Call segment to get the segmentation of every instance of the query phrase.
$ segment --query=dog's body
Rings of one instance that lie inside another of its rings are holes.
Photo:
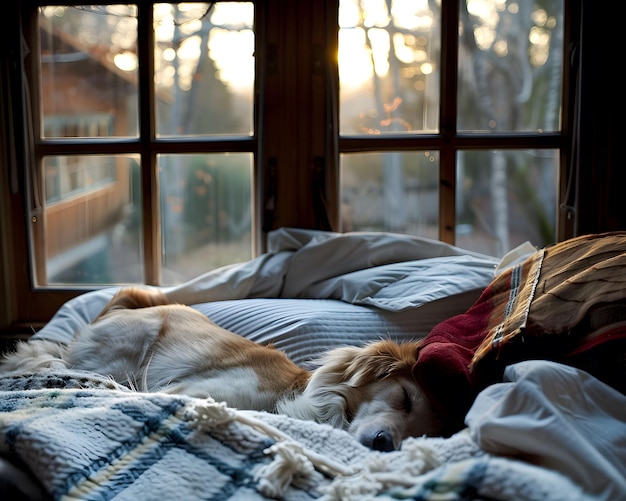
[[[319,361],[319,367],[310,372],[291,362],[284,353],[269,346],[263,346],[220,327],[197,310],[180,304],[170,304],[166,296],[158,290],[129,288],[119,291],[93,322],[78,331],[67,348],[57,347],[37,350],[25,343],[6,359],[0,372],[59,364],[76,369],[97,372],[139,391],[161,391],[223,401],[234,408],[267,411],[328,424],[350,431],[363,445],[385,451],[397,449],[405,437],[438,434],[438,422],[410,371],[417,357],[418,342],[399,344],[390,341],[381,341],[362,347],[344,347],[327,352]]]

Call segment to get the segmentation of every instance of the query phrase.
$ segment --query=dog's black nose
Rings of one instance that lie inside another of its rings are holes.
[[[372,449],[377,451],[386,452],[396,450],[391,436],[388,431],[379,431],[374,438],[372,444]]]

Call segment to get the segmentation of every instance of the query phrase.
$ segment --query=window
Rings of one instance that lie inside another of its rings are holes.
[[[25,187],[17,190],[28,217],[12,212],[27,273],[16,276],[16,289],[28,300],[19,318],[48,317],[64,300],[88,288],[131,282],[159,285],[177,284],[219,266],[246,260],[263,251],[266,232],[283,225],[343,231],[395,231],[438,239],[499,257],[526,239],[541,247],[569,235],[560,204],[566,195],[572,139],[574,77],[569,62],[576,32],[569,2],[506,2],[498,0],[427,0],[223,1],[204,3],[65,4],[28,0],[11,9],[21,16],[12,63],[24,69],[11,77],[13,101],[26,118],[23,139],[27,152],[26,169],[18,169]]]
[[[390,11],[386,2],[341,1],[339,11],[339,63],[340,99],[339,144],[341,187],[341,217],[344,229],[398,231],[449,241],[466,248],[498,256],[527,240],[541,247],[556,240],[562,142],[561,123],[563,79],[564,2],[505,2],[474,0],[455,2],[443,2],[445,11],[435,2],[392,2]]]
[[[176,284],[214,267],[252,258],[252,176],[255,147],[253,122],[254,48],[254,5],[250,2],[205,3],[126,5],[43,5],[36,12],[39,40],[31,38],[34,51],[31,91],[38,106],[31,111],[43,124],[43,134],[36,134],[35,160],[43,163],[42,175],[47,194],[42,203],[36,203],[31,227],[37,286],[133,283]],[[150,28],[144,39],[139,34],[142,23]]]

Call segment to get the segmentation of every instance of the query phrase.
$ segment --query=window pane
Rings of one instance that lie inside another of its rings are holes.
[[[44,160],[44,171],[46,202],[49,205],[55,202],[63,201],[106,188],[116,182],[115,160],[109,157],[62,156],[64,157],[49,157]]]
[[[163,247],[163,284],[180,283],[220,266],[252,259],[252,231],[251,226],[252,174],[253,154],[237,154],[171,155],[159,155],[159,164],[161,195],[161,216]]]
[[[561,86],[563,39],[563,0],[538,3],[528,1],[514,2],[460,0],[461,18],[459,37],[459,50],[458,129],[466,131],[521,132],[558,131],[560,127]]]
[[[47,6],[40,10],[39,19],[41,46],[40,50],[42,95],[43,133],[44,137],[84,137],[137,136],[138,109],[136,84],[137,80],[136,43],[137,30],[136,7],[129,5],[88,5],[84,6]]]
[[[438,238],[438,179],[439,157],[436,152],[401,152],[346,154],[341,155],[341,213],[342,231],[386,231],[406,233],[436,239]]]
[[[436,2],[408,0],[395,0],[391,2],[384,0],[341,0],[339,8],[340,134],[376,134],[438,131],[439,97],[440,11]]]
[[[155,50],[155,79],[157,102],[157,134],[162,135],[208,135],[213,134],[250,135],[253,131],[253,116],[254,52],[255,40],[253,28],[254,9],[252,2],[214,2],[210,3],[155,4],[154,15],[156,41]]]
[[[556,241],[557,192],[559,156],[557,150],[514,150],[510,151],[466,151],[458,153],[456,245],[482,253],[500,257],[513,248],[526,241],[538,247],[543,247]]]
[[[144,281],[141,254],[141,210],[139,188],[140,181],[139,162],[135,156],[52,156],[44,158],[45,188],[46,196],[42,218],[34,219],[37,225],[44,225],[35,228],[35,246],[44,253],[38,258],[45,262],[46,284],[112,284]]]

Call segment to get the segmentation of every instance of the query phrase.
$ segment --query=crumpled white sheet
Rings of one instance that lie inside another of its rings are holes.
[[[349,303],[372,306],[391,311],[403,311],[435,300],[486,287],[493,278],[495,269],[501,259],[472,252],[443,242],[402,234],[371,232],[340,233],[289,228],[272,231],[268,237],[268,251],[258,257],[247,262],[221,268],[209,272],[178,286],[165,290],[169,298],[184,304],[196,304],[205,302],[249,298],[312,298],[338,299]]]
[[[483,450],[492,454],[518,457],[533,464],[557,471],[570,478],[596,501],[626,501],[626,397],[582,370],[549,361],[526,361],[509,366],[505,371],[504,382],[490,386],[479,394],[465,420],[474,439]]]

